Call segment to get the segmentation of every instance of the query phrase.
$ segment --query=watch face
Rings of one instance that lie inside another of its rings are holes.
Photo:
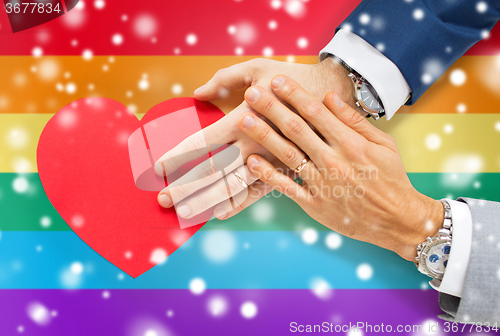
[[[361,91],[360,89],[361,97],[361,98],[364,104],[369,108],[376,111],[383,111],[383,107],[380,104],[378,100],[378,96],[375,91],[372,87],[371,85],[367,85],[365,81],[361,85]]]
[[[431,247],[426,253],[427,256],[426,261],[426,265],[429,270],[437,274],[444,274],[446,269],[450,252],[450,245],[446,243],[442,243]]]

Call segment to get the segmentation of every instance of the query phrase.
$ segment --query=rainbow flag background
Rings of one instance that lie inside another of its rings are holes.
[[[332,39],[335,29],[360,1],[356,0],[286,0],[144,1],[80,0],[78,7],[54,21],[13,35],[4,10],[0,15],[0,335],[116,335],[147,336],[194,335],[283,335],[291,333],[290,324],[312,325],[326,322],[341,326],[353,324],[424,326],[413,335],[429,333],[428,326],[439,323],[439,334],[445,334],[436,291],[429,288],[426,277],[418,273],[413,264],[388,251],[338,235],[309,218],[294,202],[283,197],[266,197],[237,216],[225,221],[211,220],[164,263],[133,280],[98,255],[73,233],[47,199],[37,174],[36,149],[41,130],[56,111],[78,98],[101,96],[118,100],[139,116],[161,101],[180,96],[191,96],[194,89],[203,84],[219,69],[257,57],[300,63],[316,63],[318,51]],[[500,53],[500,27],[496,27],[487,38],[476,45],[437,81],[414,107],[403,107],[391,121],[379,120],[376,125],[396,138],[409,177],[417,190],[433,198],[462,196],[500,201]],[[242,100],[242,90],[214,103],[227,113]],[[357,331],[343,329],[339,333],[353,336]],[[458,72],[465,81],[453,80]],[[361,329],[357,334],[372,334]]]

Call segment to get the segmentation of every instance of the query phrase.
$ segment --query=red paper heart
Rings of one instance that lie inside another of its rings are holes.
[[[156,203],[157,192],[140,190],[135,184],[129,157],[128,140],[132,133],[146,124],[164,115],[190,107],[196,108],[201,127],[206,127],[221,118],[224,114],[214,105],[189,98],[177,98],[159,104],[152,108],[140,121],[119,102],[105,98],[86,98],[74,102],[61,109],[46,125],[41,135],[37,150],[38,171],[43,187],[50,201],[62,217],[80,238],[99,254],[132,277],[136,277],[150,269],[155,265],[153,254],[164,251],[169,256],[202,227],[204,223],[184,229],[180,228],[174,209],[163,209]],[[182,130],[183,126],[179,124],[176,128]],[[182,134],[184,138],[191,134]],[[176,132],[178,137],[183,132]]]
[[[32,0],[28,1],[4,0],[5,9],[7,13],[11,28],[14,33],[21,31],[43,24],[52,20],[65,14],[75,7],[79,0]]]

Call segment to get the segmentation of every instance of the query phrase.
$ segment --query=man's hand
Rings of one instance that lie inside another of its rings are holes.
[[[428,237],[436,234],[444,220],[444,210],[442,204],[416,191],[408,179],[394,139],[378,129],[347,104],[337,95],[331,92],[327,94],[323,104],[300,87],[296,82],[285,76],[277,76],[272,81],[274,95],[257,85],[246,90],[245,98],[253,110],[267,118],[282,131],[283,137],[253,113],[246,113],[240,117],[240,128],[250,137],[268,149],[290,168],[301,167],[300,176],[304,182],[302,186],[280,172],[267,160],[259,155],[251,155],[247,161],[250,172],[269,186],[291,198],[313,218],[324,225],[346,236],[371,243],[393,251],[408,260],[415,260],[417,245]],[[299,117],[275,97],[299,111]],[[314,126],[323,138],[311,130],[306,122]]]
[[[214,168],[214,159],[202,163],[180,179],[183,183],[176,183],[162,190],[158,196],[158,201],[161,206],[168,207],[175,205],[178,215],[184,218],[191,218],[223,202],[214,214],[219,219],[229,218],[255,202],[271,190],[268,186],[255,178],[246,167],[230,166]],[[264,59],[256,59],[219,70],[209,82],[195,91],[195,99],[209,101],[222,97],[230,91],[257,85],[269,90],[271,79],[278,74],[285,74],[293,78],[315,97],[321,100],[328,91],[334,90],[346,101],[355,107],[353,86],[347,74],[347,70],[332,58],[328,58],[320,63],[311,65],[288,63]],[[189,137],[159,159],[155,168],[157,175],[169,175],[188,162],[197,159],[207,153],[206,147],[212,151],[226,143],[236,147],[240,150],[242,166],[250,154],[258,154],[279,166],[280,163],[271,152],[243,133],[238,126],[239,117],[245,113],[254,113],[245,101],[244,102],[233,111],[217,122]],[[248,192],[242,193],[233,174],[227,174],[236,169],[243,174],[247,184],[253,184]],[[227,149],[216,155],[220,162],[224,162],[224,156],[230,157]],[[227,168],[225,174],[214,174],[214,170],[220,172],[223,168]],[[227,181],[222,180],[223,175],[227,175]]]

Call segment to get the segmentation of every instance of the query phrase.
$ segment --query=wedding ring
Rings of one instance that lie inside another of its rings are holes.
[[[232,172],[238,181],[245,189],[248,188],[248,184],[247,184],[239,173],[236,170]]]
[[[305,167],[309,161],[309,158],[306,156],[302,161],[298,167],[294,170],[297,174],[301,172]]]

